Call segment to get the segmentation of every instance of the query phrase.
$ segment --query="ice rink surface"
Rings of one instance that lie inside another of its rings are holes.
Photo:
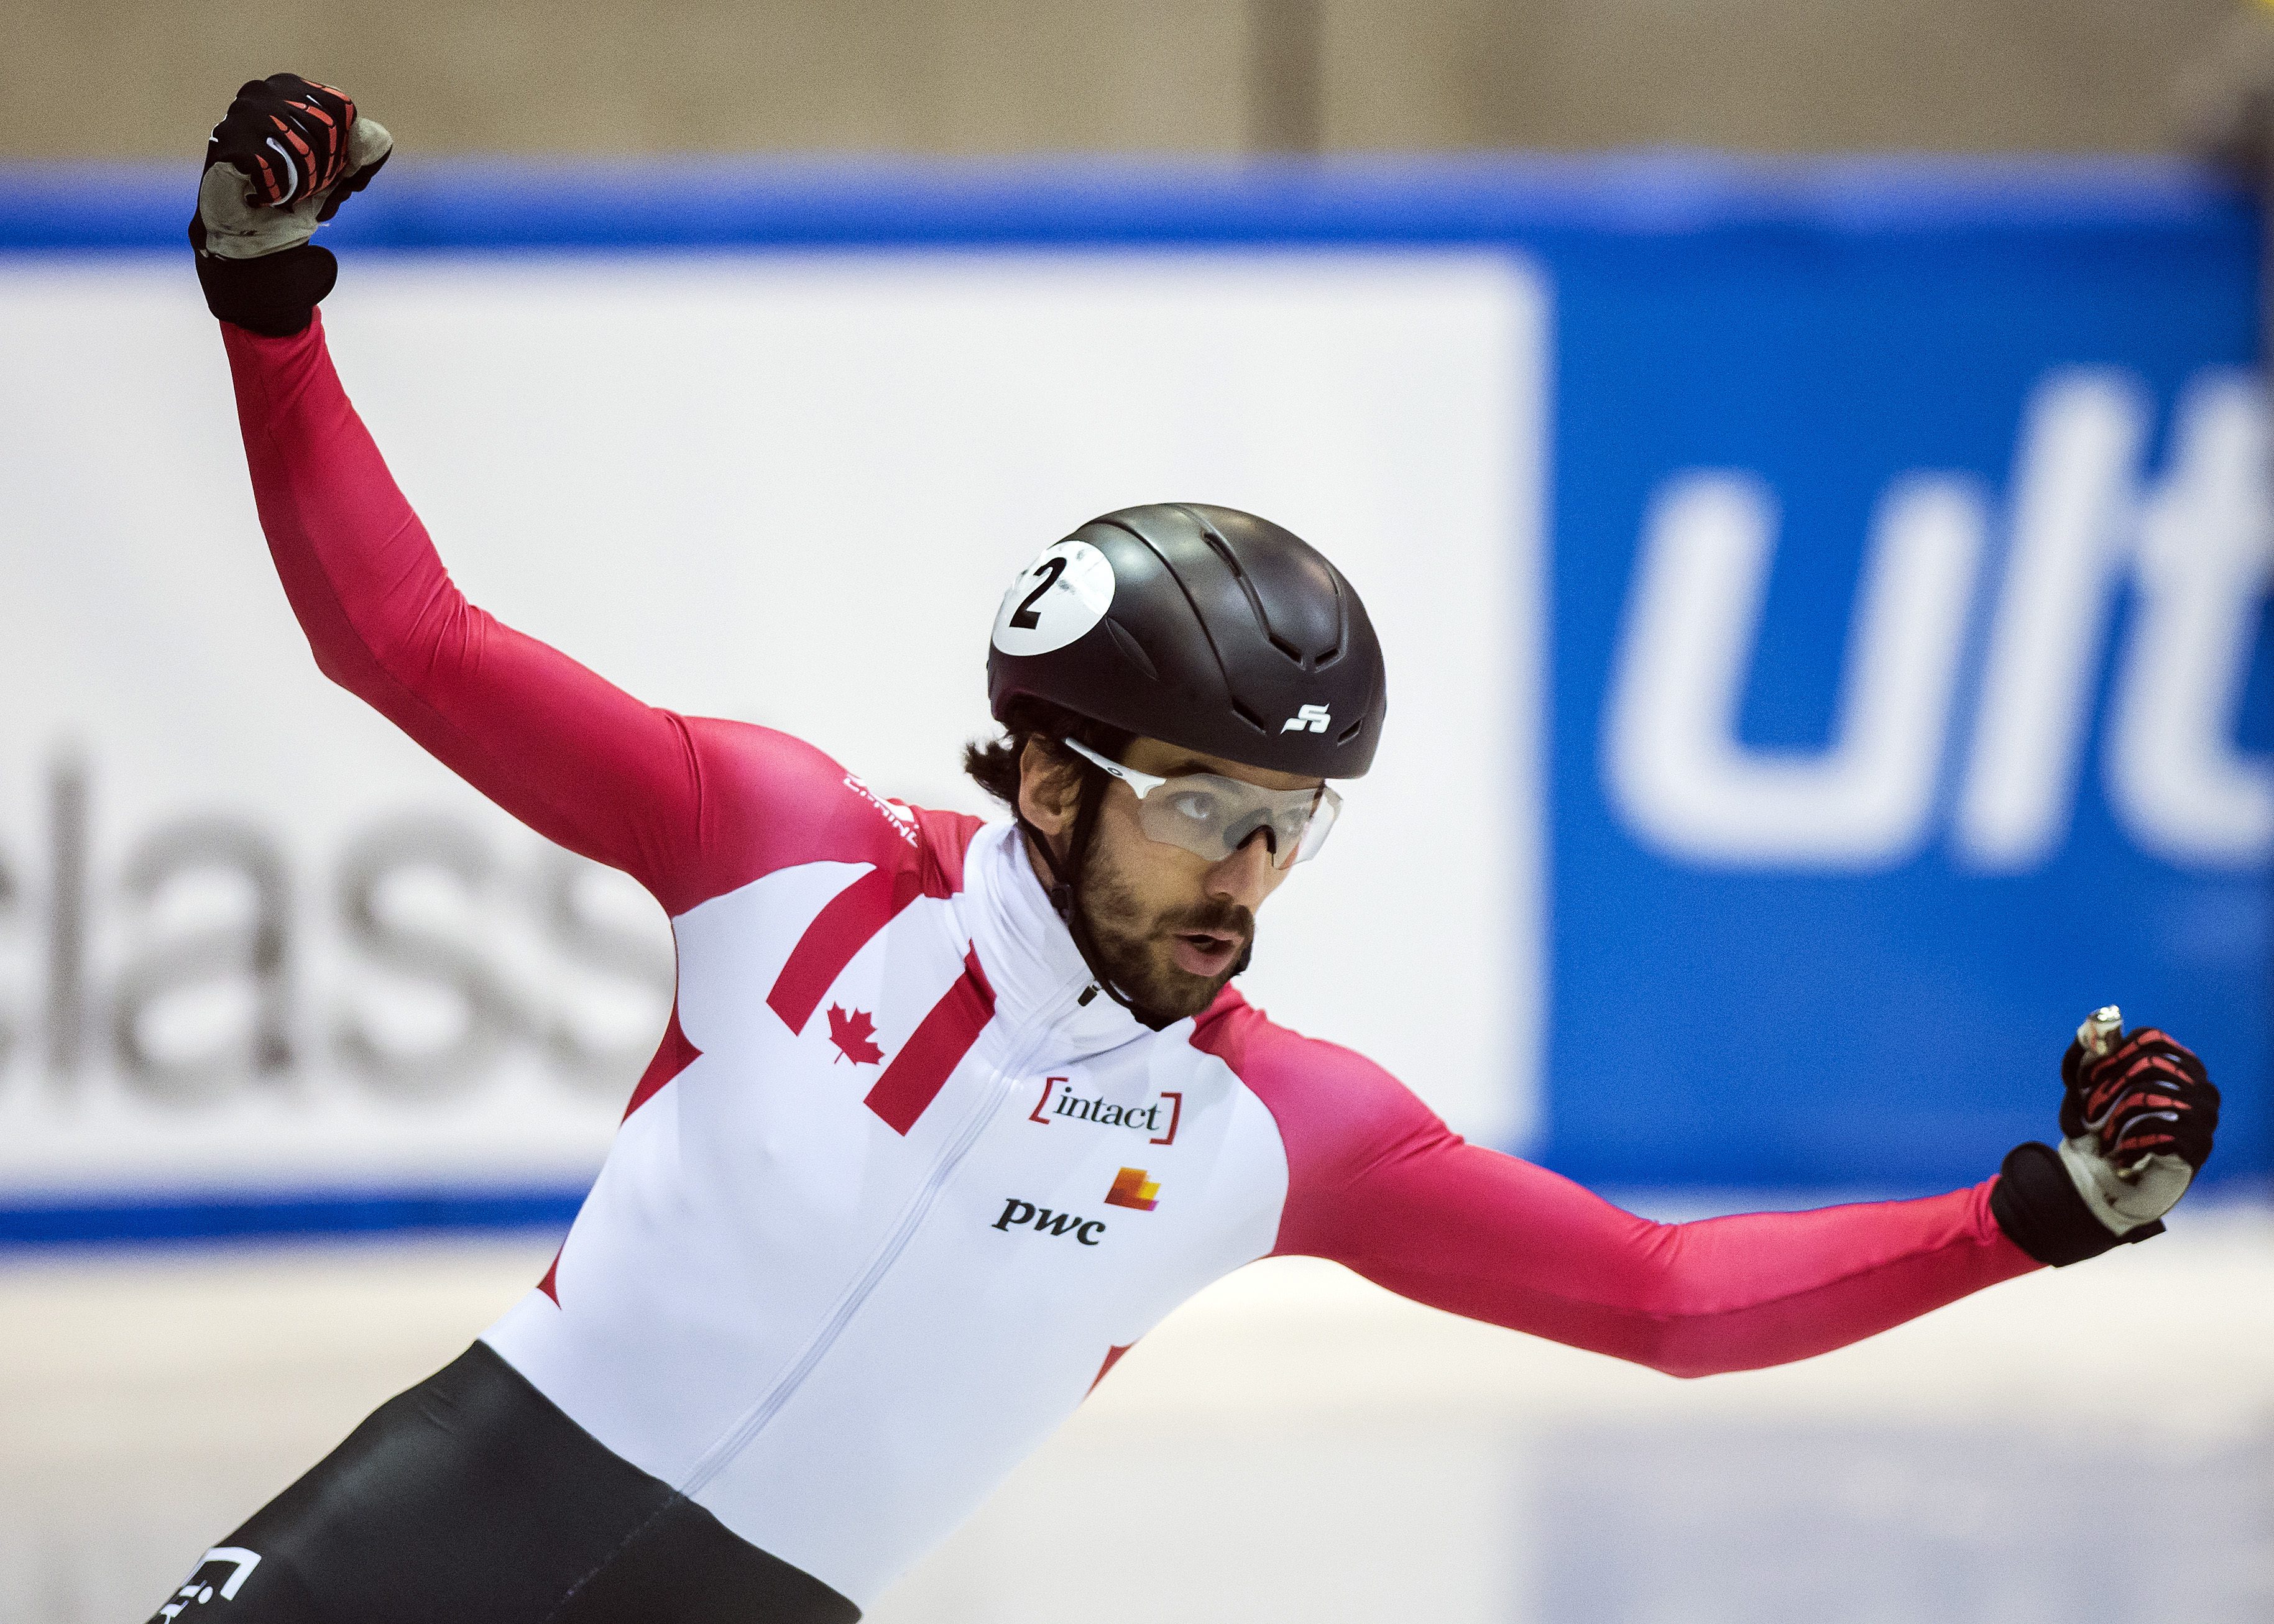
[[[1245,1270],[1178,1312],[1120,1364],[1073,1422],[870,1615],[880,1624],[1184,1624],[1394,1619],[1478,1624],[2255,1624],[2274,1617],[2274,1208],[2228,1203],[2184,1210],[2173,1235],[2076,1268],[2015,1281],[1856,1348],[1784,1370],[1683,1382],[1407,1305],[1333,1267],[1286,1260]],[[337,1440],[375,1403],[442,1364],[543,1271],[553,1237],[162,1252],[19,1253],[0,1267],[0,1605],[5,1624],[115,1624],[143,1619],[200,1551]]]

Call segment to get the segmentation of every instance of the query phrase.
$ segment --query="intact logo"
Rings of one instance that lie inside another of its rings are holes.
[[[1149,1180],[1144,1169],[1124,1167],[1119,1170],[1104,1199],[1106,1203],[1142,1211],[1152,1211],[1157,1207],[1160,1184]]]
[[[1028,1120],[1047,1126],[1056,1118],[1130,1130],[1148,1134],[1148,1143],[1167,1147],[1174,1143],[1181,1115],[1181,1091],[1163,1091],[1153,1103],[1145,1106],[1124,1105],[1098,1097],[1076,1094],[1066,1077],[1049,1077]]]
[[[1331,719],[1329,707],[1308,703],[1299,706],[1298,712],[1283,723],[1282,733],[1306,731],[1314,733],[1324,733],[1329,728]]]
[[[1096,1237],[1108,1228],[1104,1221],[1088,1220],[1074,1214],[1060,1212],[1016,1198],[1007,1198],[1001,1214],[990,1228],[1007,1233],[1013,1228],[1026,1228],[1037,1234],[1060,1237],[1071,1235],[1081,1245],[1095,1246],[1100,1244]]]

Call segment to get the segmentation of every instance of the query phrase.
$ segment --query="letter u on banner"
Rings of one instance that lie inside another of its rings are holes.
[[[1755,648],[1774,546],[1775,500],[1762,479],[1740,470],[1694,470],[1674,477],[1651,504],[1606,709],[1603,768],[1611,801],[1640,837],[1675,856],[1711,866],[1869,869],[1894,866],[1918,848],[1925,835],[1985,530],[1985,500],[1971,482],[1954,475],[1909,474],[1890,485],[1875,514],[1829,748],[1816,753],[1752,750],[1737,741],[1736,725]]]

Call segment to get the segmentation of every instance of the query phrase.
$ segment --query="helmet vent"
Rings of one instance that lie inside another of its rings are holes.
[[[1283,637],[1272,625],[1256,586],[1226,541],[1219,535],[1215,526],[1193,515],[1198,522],[1201,535],[1243,590],[1255,621],[1270,645],[1303,670],[1314,666],[1298,646]],[[1339,650],[1329,650],[1327,658]]]
[[[1348,630],[1349,613],[1340,581],[1329,582],[1336,599],[1336,641],[1316,656],[1309,664],[1309,670],[1317,671],[1335,663],[1342,658],[1345,646],[1344,639]]]
[[[1336,742],[1338,746],[1348,743],[1359,735],[1364,729],[1366,723],[1366,718],[1362,717],[1359,720],[1353,722],[1344,729],[1337,735]]]
[[[1231,707],[1234,714],[1258,733],[1269,737],[1271,731],[1259,716],[1236,696],[1231,700]]]
[[[1148,679],[1157,682],[1160,679],[1156,665],[1133,635],[1109,616],[1103,622],[1113,643]]]

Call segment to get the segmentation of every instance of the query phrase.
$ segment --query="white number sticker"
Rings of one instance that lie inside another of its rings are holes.
[[[1009,655],[1028,656],[1049,652],[1070,644],[1094,628],[1103,618],[1114,597],[1115,580],[1111,564],[1103,552],[1086,542],[1067,539],[1048,548],[1015,579],[1005,597],[993,629],[993,646]]]

